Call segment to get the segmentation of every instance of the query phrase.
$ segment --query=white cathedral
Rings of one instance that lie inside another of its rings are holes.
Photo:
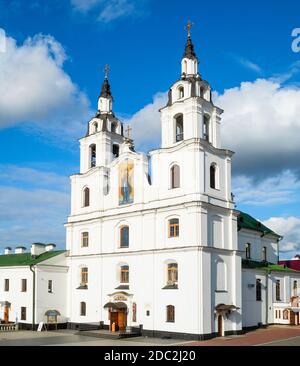
[[[249,215],[236,210],[231,191],[231,167],[232,151],[222,148],[220,136],[222,110],[213,104],[210,84],[201,77],[198,68],[198,61],[189,31],[181,63],[181,75],[169,90],[167,105],[161,109],[161,147],[146,154],[135,152],[133,140],[124,134],[123,124],[113,113],[113,99],[107,73],[98,100],[98,111],[88,124],[87,134],[80,141],[80,172],[71,177],[71,212],[66,225],[66,251],[58,251],[50,244],[34,243],[29,253],[22,247],[5,249],[5,254],[0,256],[0,318],[3,324],[17,323],[22,328],[36,327],[40,322],[56,322],[73,330],[104,329],[125,334],[133,332],[149,336],[201,339],[241,333],[243,329],[270,324],[299,324],[298,290],[300,286],[300,273],[278,265],[280,236]]]

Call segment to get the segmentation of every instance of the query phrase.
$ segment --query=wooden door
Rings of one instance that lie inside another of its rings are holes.
[[[295,316],[295,325],[299,325],[299,313],[297,312]]]
[[[127,322],[127,315],[123,310],[122,312],[118,312],[118,326],[120,331],[124,331],[126,330]]]
[[[221,337],[223,336],[223,319],[222,315],[219,315],[218,318],[218,336]]]
[[[4,308],[4,322],[7,324],[9,321],[9,307],[6,305]]]
[[[118,313],[116,312],[111,312],[110,315],[110,329],[112,332],[112,326],[114,322],[115,324],[115,331],[119,330],[118,329]]]
[[[294,313],[293,311],[290,311],[290,325],[294,325],[295,324],[295,320]]]

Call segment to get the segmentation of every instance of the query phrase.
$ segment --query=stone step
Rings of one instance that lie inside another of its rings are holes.
[[[139,337],[142,336],[138,333],[127,332],[127,333],[112,332],[100,330],[93,330],[87,331],[82,330],[75,333],[77,335],[93,337],[97,338],[114,339],[130,338],[135,337]]]

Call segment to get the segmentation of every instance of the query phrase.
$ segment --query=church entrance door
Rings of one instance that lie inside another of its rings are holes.
[[[118,311],[114,311],[110,312],[110,330],[113,331],[124,331],[126,330],[127,322],[127,315],[125,311],[124,310],[120,310]]]
[[[218,336],[221,337],[223,336],[223,319],[222,315],[218,315]]]
[[[4,310],[4,323],[6,323],[6,325],[9,321],[9,306],[7,305],[5,305]]]

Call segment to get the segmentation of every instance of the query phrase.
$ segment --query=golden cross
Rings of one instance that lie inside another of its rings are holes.
[[[108,75],[109,75],[110,68],[108,64],[106,64],[104,70],[105,74],[105,78],[108,79]]]
[[[185,25],[185,30],[189,31],[188,32],[188,37],[192,36],[191,35],[190,30],[191,32],[191,28],[194,26],[194,22],[193,24],[189,19],[188,22],[186,26]]]
[[[132,130],[132,129],[130,125],[127,125],[127,127],[125,131],[127,135],[127,138],[130,139],[131,139],[130,134]]]

